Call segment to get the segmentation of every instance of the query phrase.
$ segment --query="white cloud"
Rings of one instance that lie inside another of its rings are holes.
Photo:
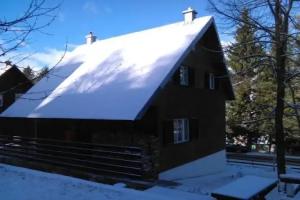
[[[98,14],[99,12],[98,8],[94,2],[92,1],[87,1],[83,6],[83,10],[90,13],[94,14]]]
[[[86,1],[88,2],[84,3],[83,7],[82,7],[85,12],[90,13],[96,15],[100,13],[101,12],[108,14],[112,13],[112,11],[111,7],[102,3],[99,5],[98,5],[93,1]]]
[[[229,40],[221,40],[221,44],[224,54],[225,58],[228,59],[228,52],[229,48],[235,41],[233,38]]]
[[[230,45],[234,43],[234,40],[229,40],[225,41],[223,40],[222,39],[221,44],[223,48],[224,49],[228,48]]]
[[[57,16],[58,21],[61,22],[65,22],[65,15],[61,12],[59,12]]]
[[[0,75],[2,75],[8,68],[9,70],[9,66],[5,66],[7,65],[4,63],[0,63]]]
[[[104,6],[103,8],[104,12],[109,13],[107,14],[112,13],[112,9],[108,6]]]
[[[51,48],[52,49],[47,49],[43,51],[39,52],[10,52],[8,55],[1,57],[0,61],[4,62],[4,61],[8,60],[12,61],[12,63],[18,65],[21,70],[26,67],[29,66],[35,70],[36,71],[38,71],[45,67],[51,68],[52,67],[60,61],[62,57],[70,51],[65,52],[64,50],[60,50]],[[72,44],[73,48],[76,46]]]
[[[21,65],[29,65],[34,68],[36,69],[41,68],[46,66],[51,68],[53,66],[63,57],[65,53],[64,50],[50,49],[47,50],[43,52],[41,52],[35,53],[27,59],[26,59],[18,64]]]

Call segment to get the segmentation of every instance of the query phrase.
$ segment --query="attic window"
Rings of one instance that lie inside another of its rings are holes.
[[[184,86],[188,86],[189,84],[189,70],[187,66],[181,66],[179,70],[179,76],[180,80],[179,78],[180,82],[179,80],[180,85]]]
[[[173,128],[174,140],[174,144],[182,143],[188,141],[189,141],[189,120],[185,118],[183,119],[174,119],[173,122]]]
[[[0,107],[3,107],[4,102],[3,97],[3,95],[0,95]]]
[[[195,73],[193,68],[188,66],[182,65],[177,69],[173,77],[173,83],[177,84],[175,85],[183,86],[188,87],[186,86],[192,87],[194,86],[195,78]]]
[[[209,80],[208,78],[209,84],[208,82],[209,88],[210,90],[214,90],[215,88],[215,78],[214,74],[210,73],[209,74]]]
[[[16,100],[22,96],[24,94],[20,93],[15,93],[15,100]]]

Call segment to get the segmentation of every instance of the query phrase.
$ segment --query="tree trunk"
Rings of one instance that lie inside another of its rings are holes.
[[[283,75],[285,71],[284,64],[283,65],[281,61],[283,59],[279,58],[277,64],[277,95],[276,99],[277,101],[275,113],[275,133],[276,143],[277,163],[277,171],[278,175],[286,172],[285,165],[285,148],[284,133],[283,122],[284,102],[285,91],[284,82],[284,75]]]
[[[275,19],[275,32],[274,36],[275,44],[276,56],[275,54],[276,66],[277,90],[276,102],[275,117],[275,134],[276,142],[277,164],[277,171],[278,175],[286,173],[285,148],[285,139],[283,123],[284,108],[285,86],[286,62],[287,41],[288,27],[288,13],[283,12],[281,2],[280,0],[276,0],[275,5],[274,15]]]

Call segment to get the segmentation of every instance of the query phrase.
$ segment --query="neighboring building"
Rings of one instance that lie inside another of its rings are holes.
[[[27,92],[33,85],[31,81],[20,71],[16,65],[11,65],[11,63],[7,61],[6,66],[0,66],[0,113],[4,111],[6,109],[13,103],[23,94]]]
[[[22,130],[24,134],[38,137],[62,139],[121,145],[153,145],[158,153],[159,173],[209,155],[215,155],[215,157],[204,159],[213,164],[209,166],[211,171],[219,169],[224,166],[225,156],[224,152],[225,146],[225,101],[235,98],[233,92],[228,72],[224,61],[224,57],[213,18],[209,16],[195,19],[196,11],[189,9],[184,12],[185,21],[104,40],[97,40],[91,32],[87,37],[87,44],[80,46],[66,56],[59,66],[51,70],[51,74],[39,82],[21,99],[3,113],[2,117],[26,121],[27,131]],[[206,173],[200,170],[190,170],[185,173]],[[161,177],[167,177],[168,172],[163,172]],[[15,130],[16,134],[22,131]]]

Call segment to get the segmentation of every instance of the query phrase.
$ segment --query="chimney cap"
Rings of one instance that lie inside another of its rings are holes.
[[[184,16],[184,22],[185,24],[189,24],[193,22],[193,21],[196,17],[197,13],[196,10],[192,9],[194,8],[188,7],[188,9],[183,11],[182,13]]]
[[[90,38],[94,36],[93,32],[89,32],[85,37],[86,38]]]
[[[86,40],[87,45],[88,44],[91,44],[95,42],[96,41],[96,37],[97,36],[93,35],[93,32],[89,32],[89,34],[85,36]]]
[[[198,14],[196,10],[194,10],[190,5],[186,10],[182,11],[182,14],[192,13],[191,12],[194,14]]]

